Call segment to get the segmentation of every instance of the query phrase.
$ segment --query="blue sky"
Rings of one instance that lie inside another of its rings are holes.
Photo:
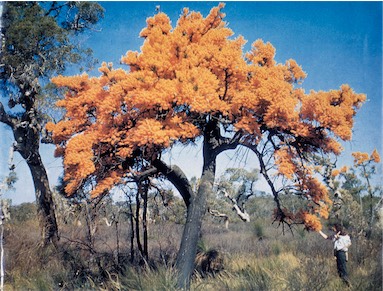
[[[252,42],[259,38],[271,42],[276,49],[276,60],[283,63],[293,57],[308,75],[302,86],[307,91],[311,89],[318,90],[338,89],[344,83],[349,84],[356,92],[367,94],[368,100],[357,114],[352,141],[343,144],[345,151],[338,163],[351,165],[352,161],[350,157],[352,151],[365,151],[371,153],[374,148],[383,154],[382,141],[382,2],[255,2],[247,1],[243,2],[231,1],[226,3],[224,10],[229,27],[233,30],[236,36],[241,35],[248,40],[245,50],[249,49]],[[139,50],[142,40],[138,36],[140,31],[146,24],[146,18],[155,15],[156,6],[160,5],[161,11],[169,15],[174,26],[184,6],[206,15],[219,2],[147,2],[100,2],[105,9],[105,18],[99,25],[100,31],[93,31],[80,40],[93,49],[95,57],[102,61],[112,62],[118,67],[121,56],[128,50]],[[31,178],[24,161],[17,154],[15,158],[19,180],[16,186],[16,191],[6,193],[5,197],[12,199],[14,204],[24,202],[34,201],[34,192]],[[188,176],[198,175],[201,161],[201,153],[199,147],[184,149],[176,149],[167,158],[174,163],[180,161],[180,166],[187,164],[186,172]],[[52,146],[42,146],[42,152],[52,185],[56,184],[58,175],[62,171],[61,160],[52,157]],[[5,176],[8,150],[12,140],[10,131],[1,125],[2,140],[0,155],[0,177]],[[232,160],[230,153],[221,157],[218,164],[221,170],[228,166],[239,166],[256,167],[251,158],[244,160]]]

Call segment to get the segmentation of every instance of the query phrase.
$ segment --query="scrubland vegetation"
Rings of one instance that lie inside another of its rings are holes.
[[[97,62],[92,56],[92,48],[83,47],[79,35],[90,30],[97,31],[106,11],[100,4],[93,2],[9,2],[1,3],[0,89],[4,98],[0,104],[0,121],[13,133],[14,141],[10,144],[8,164],[9,175],[0,182],[0,196],[9,190],[17,178],[18,164],[12,158],[17,152],[28,166],[34,183],[36,204],[21,204],[10,208],[11,217],[4,220],[5,290],[178,290],[335,290],[347,288],[337,276],[331,241],[324,241],[316,232],[323,228],[328,232],[332,222],[339,221],[350,231],[352,239],[349,265],[352,290],[382,290],[382,274],[381,249],[382,191],[381,185],[374,185],[377,164],[382,163],[378,151],[353,153],[354,168],[336,168],[337,157],[343,152],[342,143],[351,141],[355,115],[366,100],[366,95],[355,91],[345,84],[328,91],[303,90],[301,84],[308,75],[293,58],[281,63],[275,59],[276,47],[253,34],[250,51],[244,52],[246,39],[229,28],[222,3],[212,8],[206,17],[185,7],[176,22],[158,7],[139,34],[142,39],[140,51],[131,46],[121,60],[127,69],[116,68],[106,59],[99,68],[97,75],[79,73],[93,70]],[[200,179],[188,179],[182,167],[183,161],[176,159],[168,163],[163,155],[177,146],[186,147],[199,144],[203,162]],[[39,141],[56,145],[55,157],[63,157],[63,179],[53,192],[41,154]],[[216,176],[218,156],[233,151],[236,159],[241,160],[252,154],[256,159],[256,170],[228,169],[223,177]],[[118,203],[108,197],[114,190],[126,193],[126,200]],[[256,183],[260,177],[268,186],[269,196],[258,191]],[[1,199],[1,209],[9,211]],[[102,22],[111,27],[119,25]]]
[[[34,204],[22,204],[11,208],[11,221],[5,225],[5,249],[6,259],[5,290],[176,290],[176,280],[172,266],[175,261],[182,233],[182,225],[176,219],[158,220],[148,225],[148,259],[144,261],[135,243],[131,246],[131,231],[128,212],[120,211],[119,222],[108,227],[103,218],[98,216],[94,234],[90,235],[85,215],[79,214],[76,219],[66,220],[60,219],[61,238],[57,247],[42,248]],[[191,285],[191,290],[339,290],[347,288],[337,276],[335,259],[332,255],[332,243],[323,239],[318,233],[305,231],[301,225],[290,230],[272,223],[271,216],[262,215],[272,210],[273,202],[267,197],[257,197],[251,200],[252,205],[259,204],[261,216],[252,213],[253,220],[247,224],[234,218],[228,229],[216,218],[206,214],[196,262],[196,266]],[[351,230],[352,243],[348,265],[352,287],[348,290],[382,290],[382,269],[381,232],[377,230],[368,238],[363,235],[359,235]],[[331,233],[325,227],[324,231]]]

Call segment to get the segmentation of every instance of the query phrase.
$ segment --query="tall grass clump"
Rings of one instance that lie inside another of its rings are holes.
[[[120,290],[143,291],[157,290],[160,291],[176,291],[176,278],[174,269],[171,267],[167,267],[159,266],[158,268],[148,267],[140,269],[132,268],[127,269],[124,273],[120,274],[111,274],[110,279],[107,286],[105,290]]]

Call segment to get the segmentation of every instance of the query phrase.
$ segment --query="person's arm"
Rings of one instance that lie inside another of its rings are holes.
[[[328,236],[320,230],[319,229],[319,233],[324,239],[328,239]]]
[[[347,235],[346,246],[346,248],[349,248],[350,247],[352,243],[351,244],[351,239],[349,235]]]

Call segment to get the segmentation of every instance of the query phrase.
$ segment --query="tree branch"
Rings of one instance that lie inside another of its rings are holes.
[[[271,190],[274,197],[274,200],[276,204],[277,208],[276,219],[278,219],[281,223],[286,222],[285,220],[286,216],[282,208],[279,197],[279,193],[276,189],[273,182],[269,176],[267,172],[265,162],[264,162],[262,153],[258,151],[258,150],[255,145],[244,143],[241,144],[254,152],[258,158],[260,165],[260,171],[263,176],[268,184]]]
[[[134,180],[136,180],[138,182],[142,180],[143,179],[145,179],[152,175],[157,173],[158,171],[159,170],[155,167],[152,167],[142,172],[138,175],[134,176]]]
[[[217,210],[212,209],[208,208],[208,210],[209,214],[210,214],[215,217],[223,218],[225,223],[225,228],[228,229],[229,219],[228,215],[224,213],[222,213]]]
[[[0,101],[0,122],[4,123],[9,126],[13,128],[14,124],[13,120],[10,115],[6,113],[4,107],[2,103]]]
[[[179,167],[175,165],[171,167],[170,167],[162,161],[157,159],[158,160],[154,160],[152,164],[158,169],[158,171],[162,173],[176,188],[179,192],[183,199],[185,203],[186,207],[189,207],[191,198],[192,198],[193,192],[192,188],[189,182],[189,181],[184,173]]]
[[[230,197],[226,190],[222,190],[222,193],[223,191],[225,197],[229,199],[232,202],[233,206],[233,207],[237,214],[241,219],[241,220],[245,222],[249,222],[250,220],[250,215],[246,212],[245,208],[243,211],[238,205],[237,202],[234,198]]]
[[[219,144],[215,149],[215,150],[217,153],[217,155],[222,152],[224,151],[233,149],[234,150],[239,144],[240,146],[240,141],[242,137],[242,133],[241,131],[237,131],[232,138],[228,138],[222,137],[219,138]]]

